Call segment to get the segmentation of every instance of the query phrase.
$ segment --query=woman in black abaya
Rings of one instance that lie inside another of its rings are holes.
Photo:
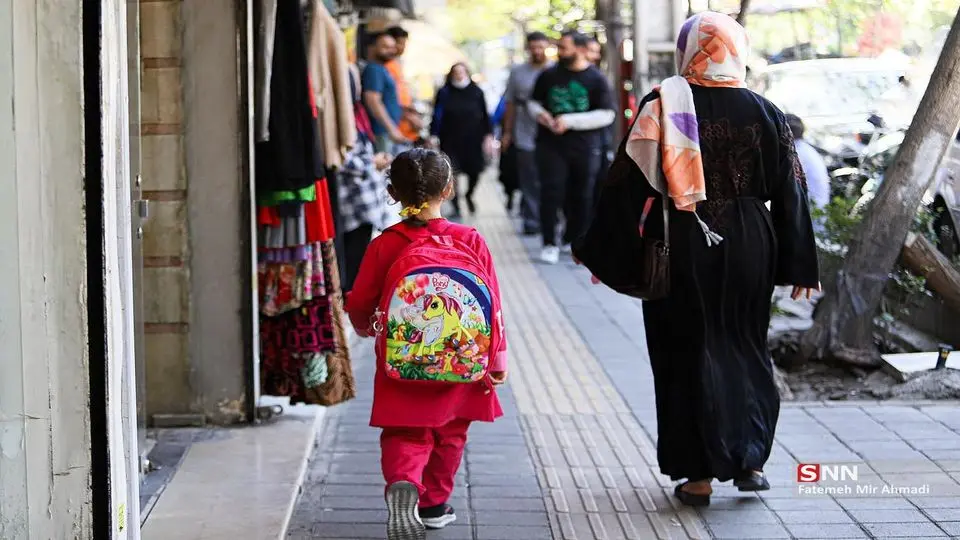
[[[467,175],[468,187],[465,197],[468,209],[473,214],[476,210],[474,196],[481,174],[486,166],[486,158],[492,147],[492,125],[487,108],[483,91],[472,81],[466,65],[458,62],[451,69],[447,77],[446,83],[437,93],[431,125],[431,134],[439,139],[439,148],[449,156],[454,167],[458,174]],[[453,200],[456,215],[460,216],[460,191],[458,185]]]
[[[621,147],[602,192],[596,218],[586,241],[603,237],[603,227],[623,226],[647,197],[669,197],[671,287],[668,298],[644,303],[645,328],[655,383],[658,424],[658,459],[661,472],[675,480],[685,479],[674,492],[685,505],[709,505],[712,480],[733,481],[742,492],[769,489],[763,470],[772,448],[780,404],[766,340],[774,285],[794,285],[794,297],[806,296],[819,287],[817,257],[804,180],[783,112],[743,86],[749,44],[743,28],[726,15],[708,12],[693,17],[682,27],[678,42],[678,76],[666,80],[661,87],[643,100],[638,118]],[[614,255],[590,267],[603,280],[603,262],[615,264]],[[662,234],[662,221],[652,219],[648,231]]]

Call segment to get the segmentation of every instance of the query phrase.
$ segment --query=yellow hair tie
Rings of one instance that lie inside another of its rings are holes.
[[[407,206],[402,209],[399,214],[401,217],[406,218],[416,216],[429,207],[429,203],[425,202],[418,207],[414,206]]]

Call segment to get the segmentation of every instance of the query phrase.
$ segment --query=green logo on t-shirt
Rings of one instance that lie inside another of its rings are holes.
[[[571,81],[566,87],[556,86],[550,88],[548,98],[549,108],[553,115],[586,112],[589,110],[589,93],[586,87],[577,81]]]

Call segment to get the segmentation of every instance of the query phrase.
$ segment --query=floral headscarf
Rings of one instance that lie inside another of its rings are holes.
[[[744,28],[729,16],[714,12],[705,12],[693,16],[684,23],[678,37],[676,61],[679,75],[665,79],[658,88],[659,99],[648,101],[641,110],[628,136],[626,150],[654,188],[671,198],[678,209],[695,213],[697,203],[706,200],[705,179],[699,144],[698,123],[690,84],[711,87],[745,87],[746,59],[749,55],[749,41]],[[697,217],[710,246],[719,243],[723,238],[712,231]]]

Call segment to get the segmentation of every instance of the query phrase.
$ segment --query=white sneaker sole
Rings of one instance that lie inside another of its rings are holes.
[[[425,518],[422,520],[424,525],[427,529],[434,530],[442,529],[456,521],[457,517],[456,514],[450,514],[437,518]]]
[[[554,265],[559,263],[560,255],[557,251],[556,254],[541,253],[539,259],[543,264]]]
[[[426,532],[424,524],[421,520],[418,513],[419,493],[416,486],[408,482],[399,482],[390,486],[387,491],[386,500],[389,515],[387,526],[387,540],[426,540]]]

